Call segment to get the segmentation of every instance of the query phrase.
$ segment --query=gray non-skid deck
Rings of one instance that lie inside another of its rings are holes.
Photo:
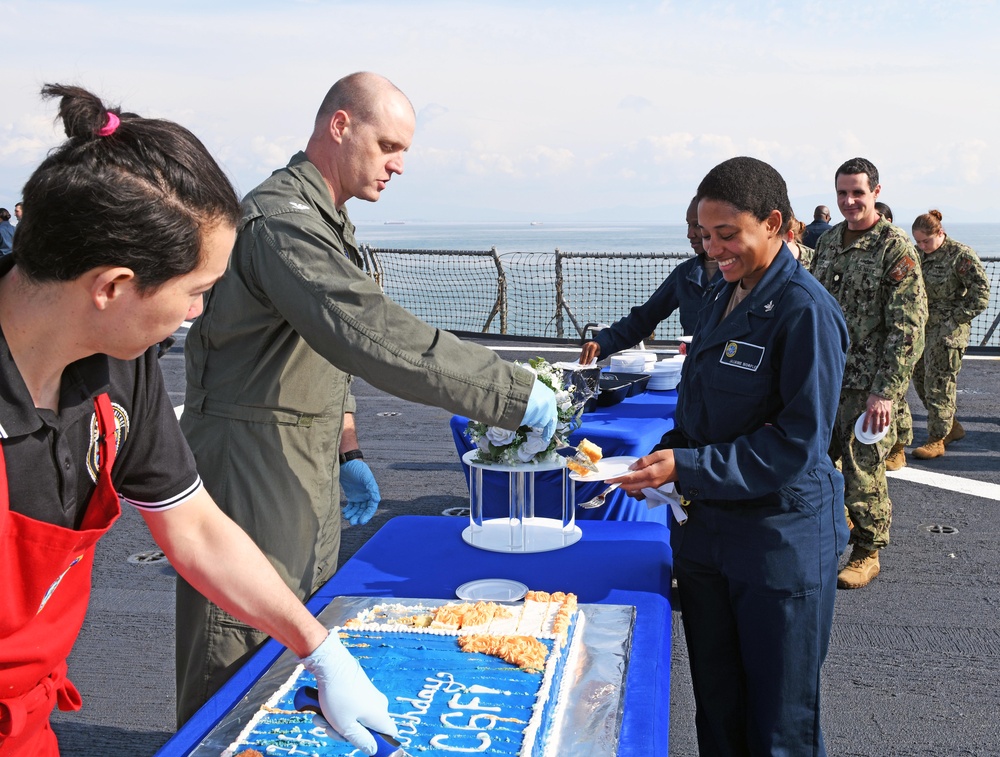
[[[1000,501],[893,477],[889,487],[895,508],[891,547],[883,552],[882,574],[868,589],[838,593],[835,625],[823,683],[825,736],[830,755],[1000,755]],[[140,517],[129,508],[98,549],[90,614],[70,662],[70,674],[84,696],[84,710],[54,717],[64,757],[152,755],[173,733],[173,573],[168,564],[128,559],[156,549]],[[388,519],[401,514],[435,514],[467,505],[467,494],[445,411],[404,401],[357,381],[357,425],[366,457],[379,482],[384,501],[370,524],[345,529],[342,560],[346,559]],[[1000,411],[998,362],[969,359],[960,377],[960,417],[969,433],[939,461],[910,462],[910,470],[932,471],[1000,486]],[[694,708],[679,612],[675,608],[670,718],[670,755],[695,755]],[[182,341],[161,362],[175,406],[183,397]],[[516,350],[502,353],[507,359],[524,359],[536,355],[565,360],[549,346],[518,345]],[[912,395],[918,438],[923,438],[925,413]]]

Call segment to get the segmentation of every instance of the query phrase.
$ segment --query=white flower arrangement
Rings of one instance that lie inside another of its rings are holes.
[[[555,393],[557,409],[557,425],[553,437],[547,443],[542,436],[542,429],[523,425],[514,431],[470,420],[464,433],[477,446],[477,463],[513,466],[529,464],[555,462],[560,456],[555,451],[568,445],[568,437],[579,425],[585,402],[574,403],[573,386],[565,383],[562,370],[553,366],[540,356],[529,360],[527,364],[517,363],[530,370]]]

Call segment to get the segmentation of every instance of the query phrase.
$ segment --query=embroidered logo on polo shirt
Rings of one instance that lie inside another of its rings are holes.
[[[87,469],[92,481],[97,482],[100,467],[99,452],[99,440],[100,432],[96,412],[91,417],[90,432],[90,439],[87,456]],[[128,414],[122,406],[116,403],[111,404],[115,422],[115,447],[116,455],[120,451],[128,436],[130,425]]]

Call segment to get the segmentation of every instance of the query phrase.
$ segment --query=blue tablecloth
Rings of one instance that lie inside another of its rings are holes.
[[[576,445],[585,438],[602,447],[604,457],[627,456],[642,456],[649,453],[665,433],[673,428],[677,399],[677,390],[665,391],[649,391],[627,398],[620,403],[584,414],[581,427],[570,436],[570,444]],[[633,499],[619,489],[607,497],[604,507],[587,510],[576,508],[576,518],[580,520],[615,520],[652,521],[667,525],[668,508],[662,506],[650,510],[644,502]],[[536,514],[557,519],[561,517],[561,472],[543,472],[536,475]],[[508,513],[508,474],[484,471],[484,514],[490,517],[505,517]],[[473,444],[464,433],[469,418],[453,415],[450,424],[459,457],[473,448]],[[598,494],[604,487],[603,483],[577,483],[576,488],[576,501],[584,501]],[[468,485],[470,468],[463,464]]]
[[[538,590],[575,592],[581,602],[635,606],[636,612],[618,753],[620,757],[668,756],[671,621],[670,589],[672,560],[666,527],[653,523],[617,522],[582,522],[583,539],[569,548],[545,553],[507,554],[482,551],[465,544],[460,537],[468,519],[439,516],[400,516],[391,520],[370,539],[307,604],[317,614],[336,596],[363,596],[454,599],[457,586],[478,578],[511,578]],[[189,753],[270,667],[285,648],[271,640],[157,753],[157,757],[178,757]]]

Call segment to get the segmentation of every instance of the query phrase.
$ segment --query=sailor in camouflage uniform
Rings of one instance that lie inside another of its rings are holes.
[[[836,170],[837,204],[846,219],[821,237],[811,271],[839,302],[844,313],[851,339],[830,455],[840,461],[845,480],[845,502],[853,527],[851,535],[853,550],[847,566],[837,575],[840,588],[859,588],[868,584],[880,571],[878,551],[888,544],[891,510],[885,473],[885,459],[895,440],[892,425],[894,405],[904,397],[915,364],[923,349],[923,332],[927,316],[927,304],[918,255],[904,232],[879,216],[873,205],[880,191],[877,168],[864,158],[853,158]],[[855,420],[864,413],[866,429],[890,429],[885,438],[873,445],[861,444],[854,435]]]
[[[965,431],[955,418],[957,377],[969,339],[971,321],[988,307],[990,295],[990,283],[977,254],[970,247],[948,238],[941,224],[942,214],[936,209],[915,218],[912,229],[919,252],[927,295],[929,314],[925,332],[926,340],[925,352],[916,367],[913,378],[916,390],[928,413],[928,442],[913,451],[914,457],[925,459],[940,457],[945,453],[945,446],[965,436]]]
[[[905,448],[911,445],[914,439],[913,430],[913,420],[905,393],[894,406],[894,417],[893,421],[896,440],[885,462],[886,470],[891,471],[898,470],[906,466]],[[878,200],[874,205],[877,212],[889,223],[893,223],[893,214],[890,206]]]

